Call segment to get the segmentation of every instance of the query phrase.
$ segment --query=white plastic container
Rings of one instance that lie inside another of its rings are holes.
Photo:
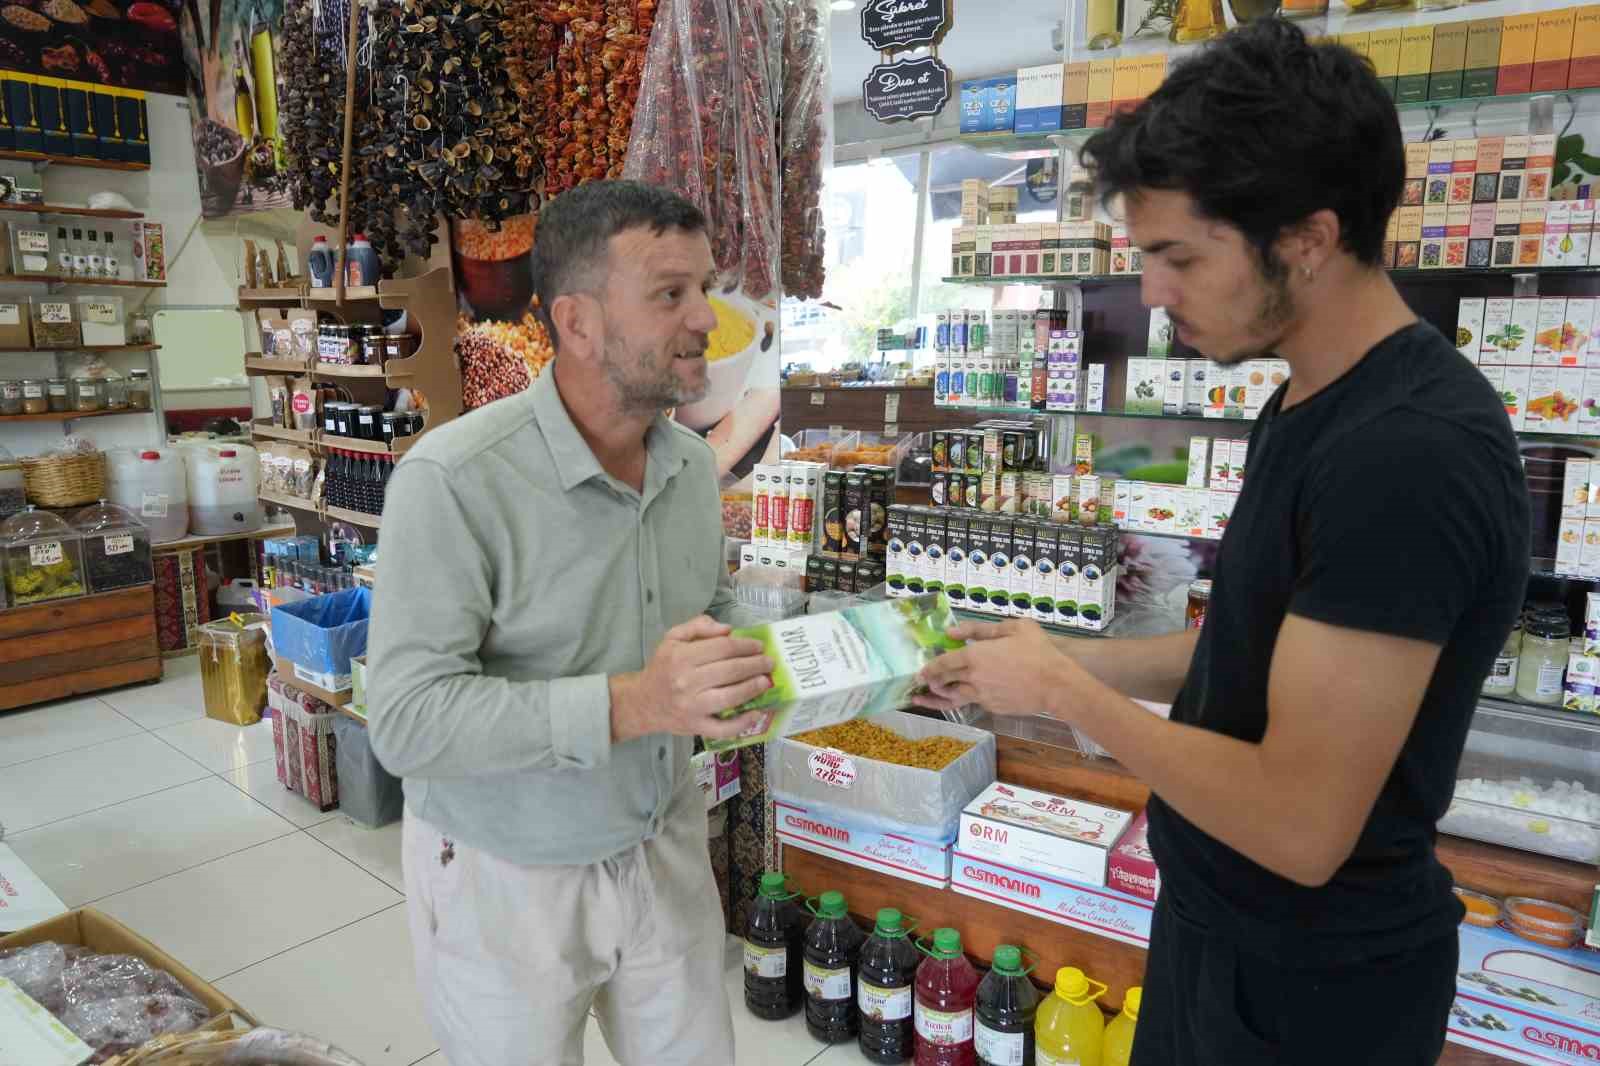
[[[191,532],[199,536],[217,536],[255,531],[264,523],[259,498],[259,460],[256,450],[248,445],[232,444],[209,444],[188,449],[188,489]]]
[[[189,497],[185,459],[180,449],[160,450],[113,449],[107,453],[107,499],[129,510],[148,527],[152,545],[181,540],[189,531]]]

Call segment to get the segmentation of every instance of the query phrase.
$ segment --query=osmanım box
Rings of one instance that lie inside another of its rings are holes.
[[[961,813],[958,848],[963,854],[1093,886],[1105,886],[1108,854],[1132,821],[1131,813],[996,781],[971,801]]]
[[[783,843],[881,873],[938,888],[949,885],[951,844],[938,845],[910,837],[853,826],[837,813],[827,814],[784,802],[773,801],[776,834]]]

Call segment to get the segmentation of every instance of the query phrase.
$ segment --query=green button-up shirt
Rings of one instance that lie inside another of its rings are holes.
[[[487,406],[431,432],[399,463],[388,486],[369,639],[370,742],[386,768],[403,778],[408,808],[463,841],[517,864],[590,864],[658,835],[675,788],[688,773],[693,741],[660,734],[613,745],[607,675],[640,670],[668,629],[703,613],[736,622],[724,558],[720,500],[712,451],[701,438],[662,417],[646,433],[647,462],[642,494],[606,473],[576,429],[548,370],[525,393]]]

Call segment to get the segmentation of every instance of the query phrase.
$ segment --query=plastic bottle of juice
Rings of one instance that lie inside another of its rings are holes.
[[[1128,989],[1124,997],[1123,1010],[1109,1024],[1105,1032],[1103,1066],[1129,1066],[1139,1012],[1142,1000],[1142,987],[1136,986]]]
[[[753,1015],[768,1020],[779,1020],[794,1015],[804,1004],[803,957],[806,918],[796,900],[799,894],[787,891],[784,874],[768,871],[761,878],[759,891],[746,931],[744,951],[744,985],[746,1006]]]
[[[1036,1066],[1102,1066],[1105,1022],[1102,1013],[1093,1001],[1106,992],[1106,985],[1091,981],[1077,968],[1065,967],[1058,970],[1054,990],[1037,1009],[1036,1032]]]
[[[1032,1066],[1035,1060],[1034,1026],[1039,996],[1022,965],[1022,954],[1020,948],[1010,945],[1000,945],[995,949],[992,968],[979,985],[976,1002],[975,1050],[978,1066]]]
[[[897,1064],[909,1061],[914,1053],[913,989],[920,958],[898,909],[885,908],[879,911],[873,934],[867,938],[861,950],[857,999],[860,1015],[859,1047],[863,1056],[873,1063]]]
[[[917,970],[915,1005],[915,1066],[974,1066],[976,1061],[974,1043],[974,1010],[980,977],[963,953],[959,934],[955,929],[941,928],[934,931],[932,949]]]
[[[848,916],[844,896],[839,891],[828,891],[819,896],[815,908],[809,900],[806,907],[816,916],[805,932],[803,959],[806,1027],[813,1037],[828,1044],[841,1043],[854,1039],[858,1031],[858,1015],[855,992],[859,955],[864,935]]]

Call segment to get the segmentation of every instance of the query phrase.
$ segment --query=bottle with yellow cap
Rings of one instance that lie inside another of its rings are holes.
[[[1103,1066],[1129,1066],[1134,1040],[1136,1026],[1142,999],[1142,987],[1136,986],[1129,988],[1124,998],[1123,1009],[1107,1026],[1104,1041]]]
[[[1064,967],[1057,971],[1054,991],[1038,1007],[1035,1029],[1036,1043],[1036,1066],[1102,1066],[1105,1025],[1103,1016],[1094,1001],[1106,992],[1108,986],[1091,980],[1078,968]]]

